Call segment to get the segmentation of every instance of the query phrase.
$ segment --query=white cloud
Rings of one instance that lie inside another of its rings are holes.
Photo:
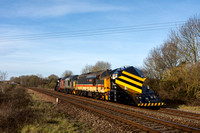
[[[7,9],[7,8],[2,11],[2,8],[0,15],[3,15],[9,17],[32,17],[36,18],[45,17],[53,17],[62,16],[74,13],[81,13],[96,12],[100,12],[120,10],[124,10],[124,8],[122,7],[113,6],[111,5],[86,1],[62,1],[58,0],[56,1],[46,0],[45,3],[40,1],[36,1],[21,3],[12,4],[12,9]]]

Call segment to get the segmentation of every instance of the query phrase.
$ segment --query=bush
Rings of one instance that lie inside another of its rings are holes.
[[[195,64],[184,64],[177,67],[164,72],[162,76],[162,80],[154,79],[148,79],[147,82],[154,91],[158,93],[161,98],[162,99],[169,104],[173,103],[186,103],[190,104],[195,105],[199,104],[200,96],[200,66],[199,64],[193,65]]]
[[[0,105],[0,132],[17,132],[22,128],[24,124],[30,123],[34,115],[30,107],[29,106],[31,103],[30,96],[27,94],[25,89],[21,88],[6,88],[5,93],[0,93],[1,100]]]

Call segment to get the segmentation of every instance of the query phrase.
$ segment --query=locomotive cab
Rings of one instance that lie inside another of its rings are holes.
[[[125,91],[126,94],[128,94],[127,98],[126,98],[129,103],[134,104],[137,106],[141,106],[148,107],[150,106],[157,107],[163,106],[164,104],[157,95],[156,93],[149,89],[149,87],[144,86],[144,82],[146,79],[143,74],[140,70],[134,67],[128,67],[124,68],[116,69],[114,73],[112,74],[113,82],[118,85],[116,86],[122,89],[121,90]]]

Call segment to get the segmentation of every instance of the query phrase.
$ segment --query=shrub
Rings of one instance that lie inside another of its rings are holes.
[[[27,94],[25,89],[21,88],[6,88],[5,93],[0,93],[1,98],[0,107],[0,132],[17,132],[25,124],[30,123],[34,115],[30,107],[29,106],[31,103],[30,96]]]

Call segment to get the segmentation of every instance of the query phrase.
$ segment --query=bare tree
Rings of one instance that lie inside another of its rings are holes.
[[[5,72],[0,71],[0,81],[5,81],[7,78],[8,74],[9,73]]]
[[[74,73],[70,70],[65,70],[62,75],[62,77],[68,77],[72,75]]]
[[[9,73],[5,72],[0,71],[0,81],[5,81],[7,78],[8,74]],[[0,82],[0,86],[2,93],[5,93],[5,86],[7,86],[3,83],[1,84]]]
[[[163,62],[162,55],[161,51],[162,52],[160,47],[156,47],[158,48],[154,48],[153,51],[152,49],[149,55],[145,60],[144,63],[144,74],[149,77],[159,79],[161,78],[162,72],[164,68],[163,67],[164,63]]]
[[[164,72],[169,69],[176,67],[179,63],[180,58],[178,50],[177,43],[173,41],[175,41],[176,40],[168,39],[164,44],[159,47],[153,49],[150,53],[148,57],[144,62],[144,74],[148,77],[158,79],[162,79],[163,72]]]
[[[172,39],[170,39],[164,43],[165,44],[161,46],[162,59],[163,65],[164,70],[176,67],[178,64],[179,66],[181,56],[179,54],[177,43],[178,42]]]
[[[104,70],[111,69],[111,64],[107,62],[101,61],[97,61],[95,65],[94,66],[92,65],[87,65],[82,69],[82,73],[84,73],[95,72]]]
[[[99,61],[93,66],[92,71],[93,72],[100,71],[104,70],[111,69],[111,64],[107,62],[101,61]]]
[[[176,33],[174,30],[174,36],[178,41],[178,45],[179,51],[183,58],[182,60],[184,60],[188,62],[195,63],[199,62],[200,60],[200,26],[200,19],[196,17],[192,17],[194,18],[190,18],[186,23],[179,27],[179,28]]]
[[[82,74],[92,72],[93,67],[94,66],[90,65],[87,64],[82,70]]]

